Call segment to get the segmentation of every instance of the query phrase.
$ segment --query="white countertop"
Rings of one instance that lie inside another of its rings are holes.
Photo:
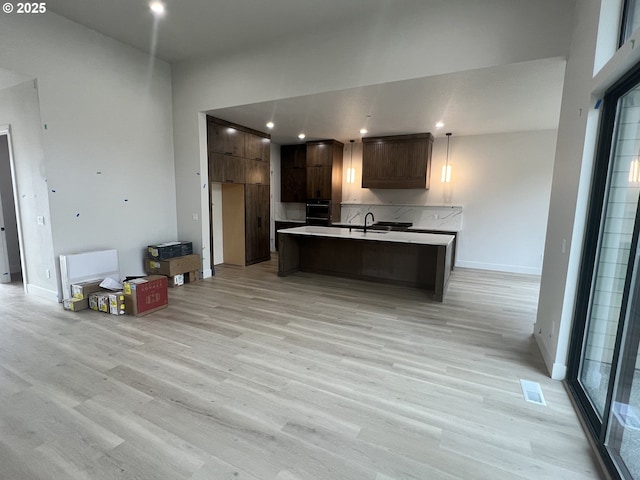
[[[451,244],[454,239],[454,235],[390,231],[368,230],[366,233],[361,230],[354,229],[351,231],[347,228],[313,226],[304,226],[278,230],[278,233],[284,233],[288,234],[347,239],[367,240],[383,242],[405,243],[414,244],[433,245],[438,246]]]

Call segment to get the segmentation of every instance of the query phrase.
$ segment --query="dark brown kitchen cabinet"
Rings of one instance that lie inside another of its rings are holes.
[[[428,189],[430,184],[431,160],[433,137],[429,132],[420,134],[402,135],[379,137],[366,137],[362,139],[363,147],[362,188],[407,189]]]
[[[256,263],[270,258],[270,135],[220,119],[207,116],[209,181],[222,184],[222,224],[224,261],[235,265]],[[212,243],[214,227],[212,223]]]
[[[245,165],[246,169],[245,178],[245,183],[249,184],[264,185],[270,185],[270,162],[257,159],[245,159]]]
[[[248,134],[246,137],[245,150],[245,157],[248,159],[269,161],[270,157],[270,139],[261,136]]]
[[[209,153],[209,169],[210,181],[224,183],[245,183],[245,169],[246,165],[245,160],[246,159],[220,153]]]
[[[218,122],[210,120],[208,122],[208,134],[209,152],[221,153],[227,155],[231,155],[244,158],[246,150],[245,146],[246,142],[247,133],[237,128],[231,124]]]
[[[343,144],[334,140],[323,140],[321,141],[307,142],[306,155],[306,170],[307,178],[306,180],[307,200],[330,200],[339,204],[341,202],[342,184],[342,172]]]
[[[270,259],[270,189],[268,185],[257,185],[245,184],[245,243],[246,265],[247,265]]]
[[[281,202],[294,202],[303,203],[307,201],[306,186],[307,179],[306,170],[306,144],[299,144],[297,145],[287,145],[281,146]]]
[[[269,135],[224,120],[207,116],[208,140],[209,178],[212,182],[245,184],[243,183],[266,185],[270,185],[270,153],[271,143]]]

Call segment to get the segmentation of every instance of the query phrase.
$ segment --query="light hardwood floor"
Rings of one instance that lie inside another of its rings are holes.
[[[562,383],[549,380],[531,334],[539,290],[538,278],[458,269],[454,272],[444,303],[432,302],[421,290],[300,273],[280,279],[276,260],[244,268],[218,266],[215,277],[170,291],[170,308],[142,318],[119,317],[93,312],[64,312],[60,306],[24,296],[19,285],[0,286],[0,479],[100,479],[389,480],[530,479],[565,480],[602,478]],[[540,381],[548,407],[524,402],[518,379]]]

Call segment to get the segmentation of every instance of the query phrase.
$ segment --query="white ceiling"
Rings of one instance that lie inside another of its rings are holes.
[[[403,4],[423,3],[435,0],[197,0],[163,0],[166,6],[166,15],[158,21],[156,45],[153,46],[154,17],[148,7],[149,0],[48,0],[47,9],[146,52],[154,52],[156,56],[170,62],[207,56],[213,56],[273,41],[279,38],[305,33],[310,30],[349,21],[356,16]]]
[[[449,130],[456,135],[472,135],[537,130],[554,129],[558,126],[565,62],[562,58],[541,60],[352,89],[221,109],[207,112],[214,116],[261,131],[267,131],[265,122],[274,121],[275,127],[271,132],[273,142],[283,144],[298,143],[297,133],[302,132],[307,135],[306,140],[332,138],[342,141],[361,138],[360,129],[365,128],[369,131],[365,136],[430,132],[439,137]],[[435,125],[440,120],[446,125],[437,131]]]
[[[343,141],[360,138],[359,129],[368,128],[368,136],[431,131],[436,137],[450,130],[455,135],[485,134],[558,128],[565,59],[553,58],[541,60],[326,93],[210,111],[211,115],[266,132],[266,121],[273,120],[277,126],[271,131],[273,142],[283,144],[298,142],[297,133],[305,132],[308,139],[334,138]],[[241,0],[224,1],[204,0],[165,0],[168,14],[158,21],[156,46],[152,45],[154,19],[145,0],[48,0],[48,9],[95,30],[171,62],[200,57],[212,57],[286,37],[299,35],[321,28],[329,22],[333,25],[380,9],[399,8],[404,4],[437,0]],[[442,120],[446,127],[436,132],[434,124]]]

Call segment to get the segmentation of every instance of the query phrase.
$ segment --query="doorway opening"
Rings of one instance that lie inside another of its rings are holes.
[[[17,199],[12,168],[12,155],[8,128],[0,128],[0,284],[14,283],[19,284],[24,284],[24,278],[21,260],[22,256],[18,223]]]

